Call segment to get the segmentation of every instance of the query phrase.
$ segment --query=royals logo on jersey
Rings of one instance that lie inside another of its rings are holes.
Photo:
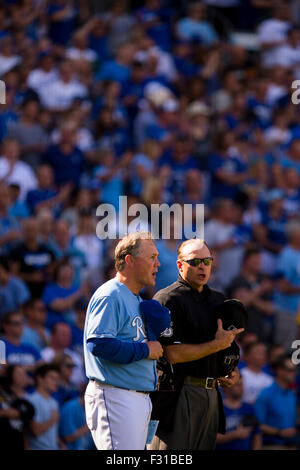
[[[167,337],[167,338],[172,336],[173,334],[172,322],[171,321],[170,327],[165,329],[161,334],[160,336]]]
[[[147,340],[147,336],[144,327],[143,322],[140,316],[138,315],[134,317],[134,318],[132,321],[132,326],[136,328],[136,335],[137,336],[133,337],[133,341],[140,341],[140,339],[142,338],[141,342],[145,342]]]

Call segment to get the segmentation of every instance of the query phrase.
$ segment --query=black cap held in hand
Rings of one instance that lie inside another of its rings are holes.
[[[218,319],[219,317],[222,321],[224,330],[231,330],[235,329],[246,328],[248,318],[248,314],[246,309],[242,302],[236,299],[228,299],[223,302],[223,304],[218,305],[215,310]]]

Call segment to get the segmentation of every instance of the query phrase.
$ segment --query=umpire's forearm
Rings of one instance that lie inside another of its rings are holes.
[[[179,363],[190,362],[198,360],[206,356],[216,353],[222,349],[218,340],[215,339],[209,342],[198,344],[177,344],[165,347],[165,356],[168,362],[172,364]]]

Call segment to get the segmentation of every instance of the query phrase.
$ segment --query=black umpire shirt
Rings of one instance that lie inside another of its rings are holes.
[[[182,343],[191,344],[197,344],[212,341],[215,337],[217,329],[217,319],[216,306],[223,303],[225,296],[221,293],[204,285],[202,293],[193,288],[179,275],[177,281],[156,293],[154,298],[164,305],[170,310],[172,322],[171,329],[166,335],[160,338],[160,342],[164,346]],[[217,377],[217,354],[215,353],[195,361],[175,364],[173,364],[174,375],[183,377],[190,376],[200,378],[213,377]]]

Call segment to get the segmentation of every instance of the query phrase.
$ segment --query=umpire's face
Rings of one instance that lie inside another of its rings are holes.
[[[178,269],[180,274],[183,279],[200,292],[208,281],[210,276],[211,270],[211,262],[209,265],[205,265],[203,261],[197,266],[191,266],[187,261],[197,258],[201,258],[202,259],[206,258],[211,257],[210,251],[204,243],[199,240],[191,240],[191,242],[184,246],[177,262]]]
[[[154,242],[150,240],[145,239],[141,241],[138,255],[132,258],[133,260],[132,269],[137,283],[143,286],[155,286],[156,274],[160,265],[158,258],[158,254],[159,254]]]

